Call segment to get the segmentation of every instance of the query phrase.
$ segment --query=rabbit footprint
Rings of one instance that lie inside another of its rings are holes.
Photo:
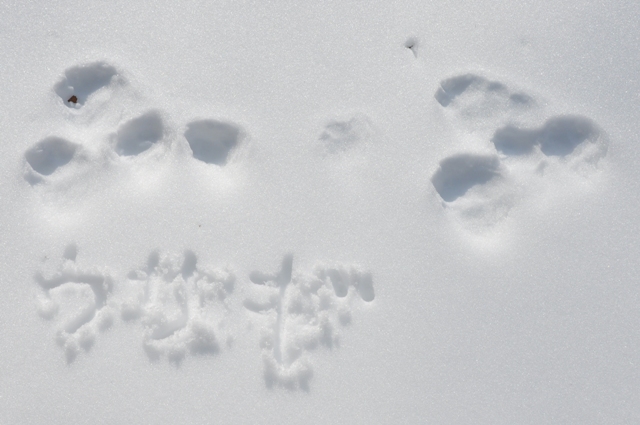
[[[470,139],[485,139],[488,143],[478,146],[481,152],[459,152],[442,159],[431,179],[432,184],[443,202],[443,207],[468,223],[494,224],[507,216],[509,211],[527,191],[532,194],[536,191],[526,189],[533,187],[539,179],[548,180],[549,185],[573,170],[585,175],[597,168],[599,160],[605,156],[608,142],[604,133],[596,123],[588,118],[576,115],[553,115],[540,125],[532,125],[542,113],[535,98],[523,92],[512,90],[504,83],[473,74],[466,74],[443,80],[435,94],[435,99],[445,109],[461,134]]]

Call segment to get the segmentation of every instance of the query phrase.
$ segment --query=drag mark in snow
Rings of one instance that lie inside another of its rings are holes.
[[[97,270],[82,270],[76,264],[77,248],[73,244],[66,248],[63,258],[63,263],[58,272],[47,278],[40,272],[36,273],[35,280],[42,290],[40,298],[39,315],[48,321],[58,317],[58,328],[56,332],[56,339],[58,343],[64,350],[68,364],[73,361],[82,348],[87,352],[94,344],[97,333],[110,327],[113,321],[113,308],[108,304],[113,284],[111,279],[107,273]]]
[[[151,254],[144,269],[129,272],[127,284],[121,289],[126,298],[121,307],[122,317],[125,321],[141,320],[145,330],[143,340],[143,346],[150,360],[157,360],[164,355],[172,362],[178,364],[188,353],[195,355],[215,354],[221,350],[221,341],[229,343],[231,335],[224,335],[225,320],[229,310],[226,299],[233,292],[235,279],[233,274],[226,270],[221,269],[209,270],[198,267],[197,258],[192,251],[187,250],[182,256],[174,255],[165,255],[161,257],[157,251]]]
[[[334,267],[318,266],[310,273],[301,273],[293,270],[293,255],[288,254],[283,259],[279,273],[266,273],[255,271],[250,274],[250,279],[254,284],[262,286],[264,290],[256,291],[256,296],[245,300],[244,305],[247,310],[266,316],[265,321],[269,322],[262,330],[261,343],[265,382],[268,387],[280,386],[291,389],[309,390],[309,382],[313,374],[310,352],[320,346],[331,349],[339,343],[338,327],[351,323],[351,305],[356,297],[370,303],[375,298],[371,274],[353,266],[339,266]]]

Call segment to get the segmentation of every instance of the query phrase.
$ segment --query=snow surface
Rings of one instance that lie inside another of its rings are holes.
[[[167,2],[62,0],[1,3],[1,179],[0,423],[95,424],[255,423],[640,424],[639,158],[640,74],[640,3],[627,1],[477,1]]]

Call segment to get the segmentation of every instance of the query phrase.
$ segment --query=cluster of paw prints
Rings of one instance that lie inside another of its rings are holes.
[[[74,112],[66,117],[77,117],[94,101],[107,103],[110,95],[121,92],[127,88],[127,82],[115,67],[103,62],[98,62],[72,67],[66,70],[62,79],[52,89],[58,97],[61,107]],[[183,134],[195,159],[208,164],[224,166],[240,143],[243,135],[240,127],[236,124],[212,119],[201,119],[188,123]],[[26,164],[25,179],[32,185],[44,182],[60,174],[74,162],[85,162],[90,155],[89,151],[81,144],[57,135],[51,135],[39,141],[29,148],[24,155]],[[111,154],[121,157],[133,157],[144,153],[165,142],[168,132],[161,112],[152,109],[120,124],[116,131],[107,137]]]
[[[239,311],[261,324],[261,346],[266,385],[306,389],[312,375],[311,352],[318,347],[332,348],[339,343],[339,329],[352,321],[352,303],[363,301],[370,304],[375,298],[371,273],[352,265],[317,265],[310,271],[293,270],[293,255],[286,255],[278,273],[252,272],[246,282],[249,294],[242,307],[233,303],[230,297],[237,283],[236,275],[227,268],[208,269],[199,265],[195,253],[187,250],[181,255],[161,255],[157,252],[151,253],[144,267],[131,271],[125,278],[115,279],[104,269],[83,269],[76,264],[77,248],[71,244],[64,252],[62,265],[50,276],[37,272],[35,279],[39,287],[39,313],[42,318],[55,322],[55,339],[64,352],[68,363],[73,362],[79,354],[92,348],[99,333],[112,328],[118,319],[128,323],[140,323],[142,327],[142,348],[151,361],[164,357],[178,365],[187,355],[211,355],[230,347],[234,338],[233,313]]]
[[[607,139],[598,125],[589,118],[575,115],[558,115],[545,117],[540,106],[532,96],[522,92],[512,90],[505,84],[473,74],[463,74],[442,81],[434,96],[459,132],[458,136],[472,146],[468,151],[461,151],[442,159],[431,181],[442,200],[444,207],[468,222],[492,224],[504,218],[522,195],[522,189],[534,184],[539,180],[548,180],[545,184],[553,184],[553,178],[567,171],[585,175],[597,168],[599,160],[607,153]]]

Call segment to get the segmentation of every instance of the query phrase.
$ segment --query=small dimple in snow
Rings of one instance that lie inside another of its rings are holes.
[[[221,166],[226,164],[232,151],[239,145],[241,132],[239,127],[230,123],[208,119],[195,121],[188,124],[184,135],[192,151],[194,158],[209,164],[213,164]]]
[[[418,52],[418,48],[419,42],[418,44],[418,39],[414,37],[410,37],[404,42],[404,47],[410,50],[417,59]]]

